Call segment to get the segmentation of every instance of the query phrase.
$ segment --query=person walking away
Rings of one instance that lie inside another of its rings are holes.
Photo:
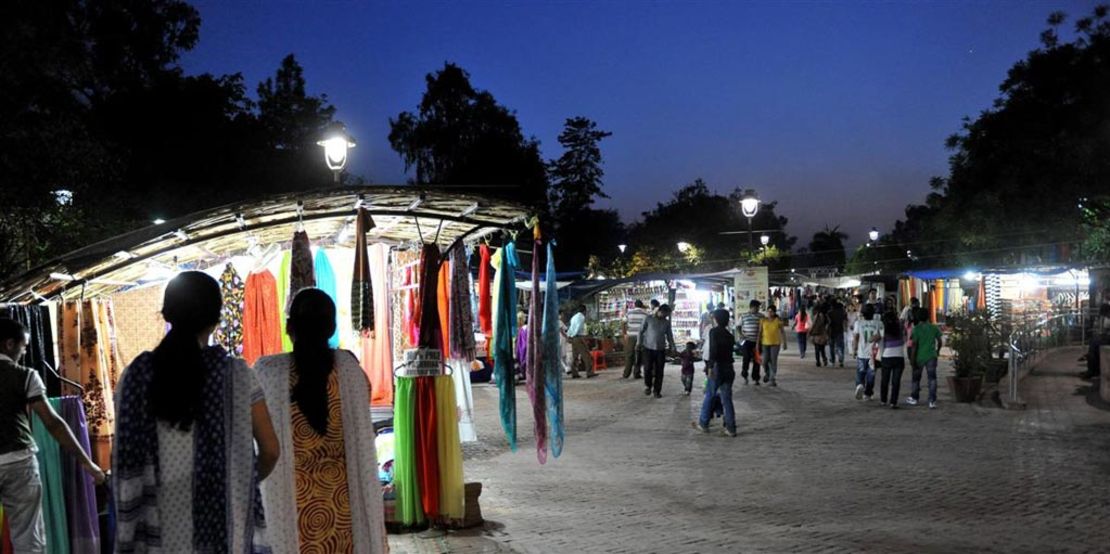
[[[915,297],[911,297],[909,306],[904,307],[899,316],[899,321],[902,325],[907,338],[912,331],[914,318],[914,311],[921,307],[919,299]]]
[[[858,401],[866,396],[867,400],[871,400],[873,396],[875,373],[873,347],[881,340],[883,329],[881,321],[875,319],[874,305],[866,304],[861,308],[861,318],[857,320],[853,329],[853,345],[852,349],[857,359],[856,386],[855,396]]]
[[[768,306],[766,317],[761,320],[760,337],[764,370],[763,382],[769,382],[770,386],[777,387],[777,363],[780,350],[786,350],[786,341],[785,324],[778,316],[774,306]],[[755,383],[758,385],[758,378]]]
[[[671,309],[669,305],[663,303],[654,314],[646,319],[638,339],[637,348],[643,348],[645,356],[644,378],[645,384],[644,395],[652,395],[656,398],[661,398],[662,383],[666,359],[666,353],[668,349],[675,350],[675,344],[670,319]]]
[[[729,318],[718,313],[713,314],[718,325],[711,330],[711,342],[713,350],[706,356],[710,366],[706,389],[698,421],[694,423],[695,429],[708,434],[708,424],[712,414],[714,399],[719,399],[723,409],[724,425],[724,434],[733,437],[737,436],[734,406],[732,400],[732,388],[735,378],[733,351],[735,338],[728,329]]]
[[[749,312],[740,317],[739,326],[741,343],[742,363],[742,369],[741,376],[748,385],[749,366],[751,366],[751,376],[757,386],[760,382],[760,365],[755,354],[759,346],[761,323],[763,318],[759,311],[761,304],[758,300],[752,300],[749,304]]]
[[[687,342],[683,351],[679,355],[681,366],[681,378],[684,389],[684,393],[687,397],[691,394],[694,375],[694,363],[700,359],[695,351],[696,344],[692,342]]]
[[[627,310],[624,325],[624,349],[626,354],[625,365],[621,379],[627,379],[631,376],[635,379],[641,379],[641,372],[643,365],[643,355],[641,350],[636,346],[644,321],[649,315],[641,300],[636,300],[633,308]]]
[[[596,376],[587,340],[586,317],[587,308],[584,304],[580,304],[571,320],[567,334],[570,339],[572,348],[572,357],[570,366],[572,379],[580,378],[578,368],[580,362],[586,369],[588,379]]]
[[[257,511],[258,481],[269,476],[279,457],[278,441],[261,388],[253,371],[240,359],[233,358],[220,347],[205,347],[219,322],[222,303],[220,285],[211,277],[199,271],[184,271],[166,285],[162,315],[171,328],[153,352],[143,352],[125,370],[117,388],[115,441],[113,455],[113,485],[118,519],[116,552],[250,552],[256,535],[264,532],[261,514]]]
[[[38,449],[33,437],[30,416],[31,412],[35,413],[50,434],[66,452],[76,457],[83,468],[98,486],[105,481],[105,475],[81,447],[67,424],[57,414],[46,400],[45,387],[37,371],[17,364],[26,351],[28,335],[24,325],[12,319],[0,318],[0,505],[7,516],[13,550],[17,553],[45,553],[47,546],[43,510],[43,492],[36,455]]]
[[[821,368],[823,359],[825,367],[829,365],[829,357],[826,352],[826,348],[829,344],[829,331],[828,304],[822,303],[816,307],[812,325],[809,333],[809,337],[815,347],[816,366]]]
[[[831,307],[828,314],[830,341],[829,345],[830,357],[833,361],[838,363],[840,367],[844,367],[845,349],[845,334],[847,319],[847,313],[842,303],[836,299],[831,300]]]
[[[893,409],[897,409],[900,390],[900,384],[905,365],[905,333],[898,316],[891,310],[883,315],[882,320],[884,330],[881,348],[881,364],[882,372],[880,386],[880,398],[882,407],[888,405]]]
[[[355,356],[349,351],[332,349],[327,342],[336,329],[336,305],[326,293],[316,288],[301,289],[292,299],[286,329],[293,342],[293,353],[262,357],[254,366],[269,403],[277,429],[281,429],[281,454],[273,476],[262,483],[262,499],[268,521],[268,538],[274,554],[294,554],[300,552],[368,553],[377,554],[388,551],[375,446],[375,434],[369,410],[371,396],[369,383]]]
[[[800,359],[805,359],[808,339],[808,334],[811,324],[811,317],[807,307],[807,303],[803,301],[794,319],[794,323],[793,327],[796,332],[800,355]]]
[[[927,374],[929,390],[929,400],[928,405],[930,409],[936,409],[937,381],[936,371],[939,356],[939,352],[943,345],[943,338],[939,327],[929,321],[928,314],[920,307],[916,312],[916,323],[911,335],[912,346],[910,354],[915,363],[912,374],[912,382],[911,395],[906,402],[910,405],[917,405],[920,399],[920,387],[921,373],[923,368]]]

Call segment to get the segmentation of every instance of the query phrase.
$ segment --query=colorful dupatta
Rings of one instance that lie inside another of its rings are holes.
[[[545,294],[543,329],[544,363],[547,369],[544,376],[546,397],[546,403],[551,430],[550,448],[554,457],[559,458],[563,449],[565,435],[563,415],[563,373],[560,368],[559,356],[561,351],[560,344],[561,337],[558,302],[558,294],[556,286],[556,273],[553,250],[554,242],[549,242],[547,249],[547,265],[545,279],[547,286]]]
[[[478,317],[480,332],[488,337],[493,333],[491,298],[491,281],[489,271],[491,267],[491,254],[488,245],[482,244],[479,248],[480,261],[478,271]]]
[[[458,413],[456,402],[455,384],[452,376],[435,376],[436,417],[438,422],[436,433],[440,491],[439,506],[441,515],[447,520],[462,520],[465,516],[465,495],[461,446],[459,436]]]
[[[314,265],[317,287],[328,295],[338,307],[337,286],[337,282],[335,273],[332,265],[324,249],[318,248],[315,258]],[[329,339],[329,347],[333,349],[338,349],[340,344],[338,310],[336,310],[336,328],[335,332]]]
[[[532,282],[529,312],[527,327],[528,331],[524,341],[527,345],[526,357],[527,361],[525,374],[527,393],[532,402],[537,453],[537,458],[540,464],[545,464],[547,457],[547,427],[545,390],[546,384],[543,336],[541,326],[544,315],[540,297],[540,253],[542,249],[539,224],[534,228],[534,241],[532,259]],[[555,282],[545,281],[546,286],[551,290],[556,290]]]
[[[396,514],[402,524],[411,526],[423,523],[425,519],[421,497],[420,485],[417,475],[416,432],[416,378],[406,377],[398,377],[396,388],[394,422],[395,444],[394,482],[396,491]]]
[[[514,312],[517,302],[515,282],[515,271],[518,264],[515,245],[509,241],[501,250],[501,263],[498,269],[498,295],[494,344],[494,369],[500,394],[500,417],[502,426],[512,452],[517,450],[516,431],[516,418],[515,379],[513,373],[513,338],[515,334],[516,317]]]
[[[367,248],[366,235],[373,226],[371,218],[365,208],[360,207],[357,212],[356,221],[355,259],[351,289],[351,313],[353,329],[357,332],[364,333],[374,331],[376,323],[373,285]]]

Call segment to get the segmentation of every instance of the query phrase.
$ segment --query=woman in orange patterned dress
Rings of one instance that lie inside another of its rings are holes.
[[[255,367],[272,409],[283,453],[272,477],[264,483],[262,493],[267,515],[268,538],[275,553],[375,553],[387,551],[374,441],[374,432],[369,409],[371,397],[367,378],[352,353],[331,349],[328,342],[336,327],[336,309],[333,301],[321,289],[307,288],[295,294],[286,328],[294,344],[293,353],[261,358]]]

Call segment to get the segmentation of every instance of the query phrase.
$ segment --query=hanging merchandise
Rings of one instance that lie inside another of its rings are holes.
[[[282,318],[279,313],[279,303],[277,282],[272,273],[266,270],[249,274],[246,282],[243,315],[243,349],[242,356],[251,366],[262,356],[280,353],[282,348],[281,335],[281,324]]]
[[[449,328],[451,358],[469,362],[475,359],[475,343],[470,294],[470,276],[468,266],[468,258],[465,247],[460,244],[450,252],[451,270],[451,277],[450,312],[451,318]]]
[[[220,283],[223,302],[221,310],[220,322],[213,335],[213,341],[233,355],[241,357],[243,350],[243,314],[245,294],[245,284],[232,263],[228,262],[220,277]]]
[[[490,338],[493,332],[491,298],[491,282],[489,272],[491,265],[491,256],[489,246],[483,243],[479,248],[479,254],[480,258],[478,274],[478,320],[481,333]]]
[[[43,518],[46,526],[47,554],[68,554],[70,549],[68,523],[66,515],[66,503],[64,485],[65,475],[63,471],[60,447],[50,434],[41,420],[35,415],[32,419],[32,431],[34,440],[39,449],[36,454],[42,486],[42,496]],[[51,397],[48,401],[57,412],[60,406],[60,399]]]
[[[550,445],[552,455],[557,458],[561,455],[563,449],[565,434],[563,418],[563,372],[560,368],[560,343],[561,337],[558,296],[557,289],[552,285],[557,282],[553,248],[553,242],[549,242],[547,248],[547,264],[545,281],[548,285],[545,295],[543,324],[544,364],[547,369],[544,376],[546,397],[547,417],[550,423],[551,436]]]
[[[99,521],[96,490],[93,480],[78,462],[75,456],[67,455],[61,459],[70,549],[71,554],[96,554],[101,551]],[[75,396],[68,396],[57,399],[58,412],[71,430],[79,445],[87,454],[92,452],[89,440],[84,404],[80,398]],[[51,404],[55,404],[55,399],[50,399]]]
[[[355,254],[354,268],[351,289],[351,309],[352,325],[355,330],[362,333],[374,331],[376,323],[375,312],[375,297],[372,284],[373,282],[367,248],[366,236],[373,225],[369,215],[365,208],[359,207],[356,219]],[[379,280],[379,284],[386,281]]]
[[[327,255],[323,248],[319,248],[315,257],[314,270],[316,281],[316,286],[328,295],[338,307],[336,277],[333,268]],[[339,331],[338,310],[336,310],[336,329],[334,334],[329,338],[329,347],[335,349],[339,348],[340,343],[339,336]]]
[[[280,352],[292,352],[292,341],[288,336],[286,331],[288,303],[292,297],[292,293],[289,288],[291,277],[291,272],[292,262],[291,251],[286,251],[282,254],[282,258],[276,284],[278,319],[280,331],[278,337],[281,344]]]
[[[494,338],[494,370],[500,393],[500,413],[501,423],[512,451],[516,451],[516,410],[513,368],[513,351],[512,344],[515,333],[516,320],[514,311],[517,303],[515,281],[515,272],[518,265],[514,244],[510,241],[500,251],[500,266],[497,272],[497,289]]]
[[[451,313],[450,294],[451,264],[449,258],[444,257],[440,265],[440,270],[438,275],[437,292],[437,297],[440,328],[442,343],[442,353],[445,360],[451,352],[450,337],[451,330],[450,321]]]
[[[49,306],[43,305],[33,305],[29,306],[11,305],[0,310],[0,316],[7,317],[22,324],[30,337],[23,360],[24,365],[37,371],[45,384],[48,396],[57,396],[61,394],[60,380],[47,367],[56,368],[54,352],[55,347]]]
[[[455,396],[454,382],[451,376],[439,376],[435,378],[436,417],[437,421],[437,445],[440,491],[439,510],[445,520],[462,520],[465,516],[465,495],[463,475],[463,464]]]
[[[419,299],[414,319],[419,323],[418,347],[428,349],[438,349],[442,348],[440,317],[438,306],[438,280],[441,262],[439,247],[434,244],[425,244],[422,249],[420,274]]]
[[[395,458],[394,471],[394,481],[396,493],[396,515],[403,525],[416,525],[425,522],[419,481],[417,477],[416,416],[416,378],[398,377],[394,411]]]
[[[438,519],[440,513],[439,504],[440,493],[439,466],[436,408],[436,392],[435,377],[417,377],[415,384],[416,392],[415,411],[416,467],[422,505],[425,515],[430,519]]]
[[[83,398],[87,412],[90,436],[93,442],[93,460],[103,467],[110,467],[111,444],[115,423],[115,412],[113,392],[122,369],[116,341],[111,301],[98,299],[64,303],[59,313],[60,324],[58,329],[61,360],[60,374],[64,377],[78,383],[83,387]]]
[[[546,385],[545,368],[543,353],[543,338],[541,326],[543,319],[543,305],[540,300],[540,254],[542,246],[538,222],[534,229],[534,239],[532,259],[532,277],[529,313],[528,318],[528,334],[525,340],[528,346],[527,356],[526,377],[527,394],[532,402],[538,463],[545,464],[547,457],[547,426],[545,394]],[[550,292],[557,290],[555,281],[544,281]]]
[[[392,406],[394,401],[393,378],[393,345],[391,341],[391,319],[389,281],[389,264],[390,248],[384,244],[375,244],[369,248],[368,254],[370,270],[369,276],[379,286],[368,290],[372,292],[372,302],[368,312],[373,318],[368,330],[361,334],[362,366],[371,384],[372,406]],[[381,331],[374,333],[373,328]]]

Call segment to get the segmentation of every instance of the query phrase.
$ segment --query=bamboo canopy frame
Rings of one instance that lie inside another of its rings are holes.
[[[358,207],[366,208],[376,226],[369,232],[368,242],[386,242],[396,246],[435,242],[445,249],[460,241],[476,241],[497,232],[523,226],[529,211],[520,205],[446,187],[370,186],[331,188],[285,194],[214,208],[127,233],[80,249],[50,261],[0,285],[0,302],[34,303],[57,298],[68,299],[109,295],[144,283],[154,268],[185,269],[204,269],[238,255],[258,252],[275,244],[287,247],[295,231],[303,228],[315,245],[353,247],[355,239],[354,222]]]

